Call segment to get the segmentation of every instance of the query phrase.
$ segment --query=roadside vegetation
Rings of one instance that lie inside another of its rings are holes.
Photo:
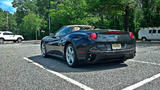
[[[38,35],[38,39],[40,39],[44,36],[47,35],[52,32],[52,33],[56,32],[59,28],[65,25],[74,24],[84,24],[93,25],[97,28],[117,29],[122,30],[134,32],[136,36],[139,29],[139,28],[144,27],[159,27],[160,25],[160,0],[14,0],[13,5],[13,7],[17,8],[17,11],[13,14],[11,14],[0,9],[0,30],[8,30],[13,32],[17,34],[22,34],[25,38],[26,39],[36,39],[35,35]],[[6,18],[8,13],[8,19]]]

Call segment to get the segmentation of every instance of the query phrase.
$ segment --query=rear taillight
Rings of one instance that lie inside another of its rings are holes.
[[[129,32],[130,37],[133,39],[134,39],[134,34],[131,32]]]
[[[95,33],[91,33],[90,36],[91,39],[93,40],[97,39],[97,34]]]

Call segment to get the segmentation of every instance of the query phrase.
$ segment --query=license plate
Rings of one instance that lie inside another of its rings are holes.
[[[112,44],[112,49],[121,49],[121,47],[122,49],[121,44]]]

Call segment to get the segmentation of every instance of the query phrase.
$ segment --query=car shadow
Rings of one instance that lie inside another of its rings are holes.
[[[22,45],[23,44],[40,44],[42,42],[39,40],[32,40],[30,41],[23,41]]]
[[[3,42],[5,43],[1,44],[0,45],[12,44],[17,44],[15,42],[11,41],[5,41]]]
[[[13,41],[6,41],[2,44],[0,44],[1,45],[14,44],[22,44],[23,46],[23,44],[27,45],[27,44],[31,45],[38,44],[40,45],[41,41],[39,40],[33,40],[29,41],[22,41],[22,43],[18,43]]]
[[[75,68],[68,67],[65,61],[65,60],[55,57],[45,58],[41,57],[43,56],[37,55],[39,56],[33,56],[28,58],[30,59],[34,62],[35,62],[50,70],[56,71],[59,72],[66,72],[64,73],[71,72],[89,72],[96,71],[105,70],[114,69],[126,67],[129,65],[122,63],[124,64],[120,63],[108,63],[94,64],[90,64],[80,65],[79,67]]]

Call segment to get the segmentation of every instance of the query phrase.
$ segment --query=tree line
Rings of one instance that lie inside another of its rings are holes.
[[[27,39],[36,39],[35,35],[38,34],[39,38],[39,39],[46,35],[50,33],[54,33],[61,27],[65,25],[76,24],[86,24],[95,26],[96,28],[100,28],[115,29],[129,31],[134,32],[136,36],[139,29],[139,28],[144,27],[159,27],[160,25],[160,0],[14,0],[12,4],[17,9],[15,13],[13,15],[0,9],[0,30],[9,30],[19,34],[21,34]],[[6,17],[7,13],[8,13],[8,23],[6,23]]]

